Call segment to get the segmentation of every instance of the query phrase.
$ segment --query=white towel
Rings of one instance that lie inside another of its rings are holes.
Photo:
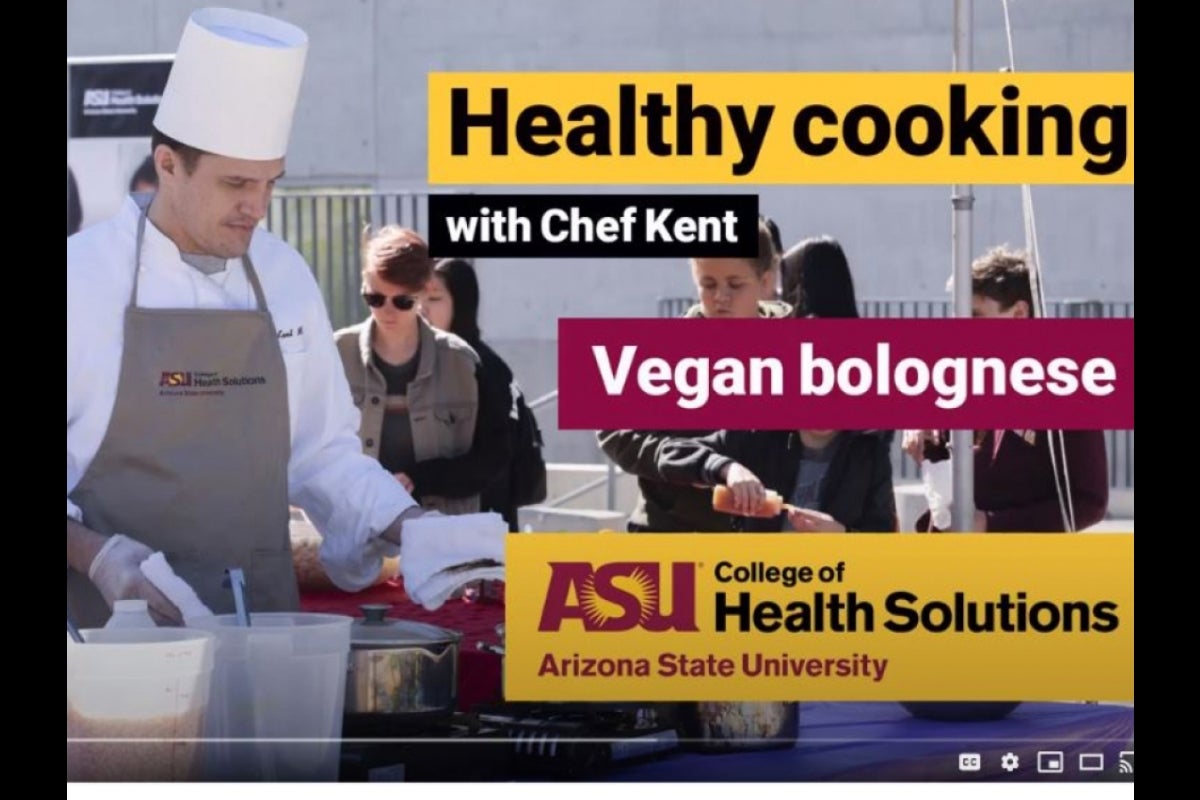
[[[508,532],[504,519],[498,514],[492,512],[451,516],[429,515],[404,522],[401,540],[400,568],[407,594],[415,602],[429,610],[436,610],[458,589],[476,580],[504,580],[505,543]],[[462,569],[463,565],[485,560],[499,563],[495,565],[478,566]]]
[[[196,619],[213,616],[213,612],[202,602],[190,585],[177,575],[170,566],[162,552],[156,552],[141,563],[140,568],[145,577],[152,583],[180,610],[185,625]]]

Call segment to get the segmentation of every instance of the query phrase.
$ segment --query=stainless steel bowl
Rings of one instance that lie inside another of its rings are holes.
[[[699,752],[722,752],[773,749],[793,746],[798,739],[800,714],[798,702],[702,702],[698,703],[681,703],[677,705],[678,727],[682,737],[681,745],[686,749]]]

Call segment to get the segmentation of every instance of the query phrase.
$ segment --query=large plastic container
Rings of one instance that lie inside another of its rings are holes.
[[[235,615],[223,615],[192,621],[192,625],[217,634],[216,666],[206,736],[210,739],[205,774],[209,779],[245,781],[337,781],[352,618],[346,616],[304,613],[252,613],[250,628],[240,627]]]
[[[85,645],[67,639],[67,781],[149,781],[194,780],[200,777],[204,752],[201,740],[210,696],[214,662],[215,636],[203,631],[169,628],[83,630]]]

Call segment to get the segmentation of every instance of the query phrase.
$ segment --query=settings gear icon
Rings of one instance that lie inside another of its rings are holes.
[[[1003,770],[1010,773],[1014,772],[1019,768],[1020,760],[1016,753],[1008,752],[1001,757],[1001,766]]]

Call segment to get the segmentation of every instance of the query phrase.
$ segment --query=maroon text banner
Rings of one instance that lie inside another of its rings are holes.
[[[559,324],[559,426],[563,429],[898,429],[902,428],[1133,429],[1133,319],[860,319],[856,320],[562,319]]]

